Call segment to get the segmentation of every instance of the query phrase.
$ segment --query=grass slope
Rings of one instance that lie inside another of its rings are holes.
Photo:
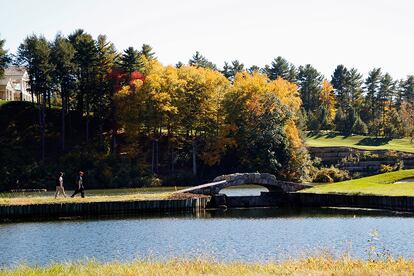
[[[345,136],[333,134],[320,134],[314,135],[308,134],[305,138],[305,142],[307,146],[316,147],[338,147],[336,146],[351,147],[360,149],[371,150],[393,150],[406,152],[410,152],[414,153],[414,143],[410,143],[410,138],[396,139],[382,138],[378,138],[367,136],[361,136],[357,135],[353,136]]]
[[[409,170],[404,170],[387,173],[356,179],[341,182],[319,185],[308,189],[302,190],[299,192],[312,193],[329,193],[352,194],[369,194],[376,195],[399,196],[414,196],[414,182],[408,182],[394,183],[403,179],[414,178],[414,169]]]
[[[57,264],[53,264],[46,267],[38,267],[20,266],[16,268],[0,270],[0,276],[11,275],[45,275],[43,276],[52,275],[414,275],[414,261],[401,259],[393,260],[366,261],[354,260],[348,258],[336,259],[320,257],[315,258],[310,257],[302,260],[291,260],[282,262],[260,263],[243,263],[239,262],[223,263],[213,261],[195,260],[188,261],[182,260],[174,260],[163,262],[141,261],[137,261],[129,263],[119,263],[117,262],[104,264],[93,261],[88,262]]]

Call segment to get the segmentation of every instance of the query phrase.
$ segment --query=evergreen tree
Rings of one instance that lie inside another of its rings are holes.
[[[392,78],[387,72],[382,78],[380,82],[380,86],[378,91],[377,100],[378,104],[380,107],[380,115],[382,122],[382,127],[383,129],[386,125],[386,119],[387,111],[391,110],[391,109],[393,105],[393,97],[394,99],[396,93],[395,88],[395,82]]]
[[[153,48],[149,45],[147,44],[143,44],[140,52],[138,53],[147,59],[149,60],[156,59],[155,54],[155,52],[153,52]]]
[[[382,76],[381,68],[373,68],[368,74],[368,76],[365,81],[365,97],[364,110],[365,108],[364,117],[365,120],[369,125],[372,120],[373,122],[378,116],[379,109],[378,100],[377,102],[380,87],[380,83]]]
[[[0,39],[0,78],[2,78],[4,74],[4,70],[6,66],[8,59],[7,52],[4,48],[5,40]]]
[[[119,63],[120,67],[126,72],[130,74],[135,71],[139,71],[142,67],[143,65],[140,59],[140,53],[132,47],[129,47],[123,51],[123,53],[120,58]]]
[[[358,111],[362,108],[362,76],[356,69],[352,68],[349,70],[343,65],[338,65],[334,71],[332,77],[331,82],[334,88],[337,101],[337,105],[341,107],[344,112],[351,112],[352,108]]]
[[[296,68],[292,65],[285,59],[280,56],[279,56],[272,61],[270,67],[269,65],[265,65],[264,71],[267,75],[270,80],[274,80],[280,77],[291,82],[295,82],[296,80]]]
[[[261,72],[261,68],[260,67],[256,65],[253,65],[247,69],[247,72],[251,74],[253,74],[255,72]]]
[[[60,91],[62,103],[61,116],[61,151],[65,151],[65,143],[66,121],[66,115],[69,110],[69,101],[71,94],[75,87],[75,71],[76,67],[73,61],[75,53],[75,49],[68,39],[58,34],[55,39],[52,45],[51,57],[51,61],[54,65],[55,69],[53,72],[53,78],[54,82],[57,86],[57,90]]]
[[[95,90],[94,89],[94,85],[96,81],[97,52],[97,49],[95,41],[91,35],[86,33],[82,30],[78,30],[68,37],[75,49],[75,53],[74,60],[76,64],[78,84],[77,107],[79,114],[83,114],[86,113],[85,132],[85,140],[88,144],[90,133],[90,119],[91,103],[93,99]]]
[[[189,65],[197,67],[213,69],[211,70],[217,70],[217,66],[208,60],[202,55],[201,56],[200,52],[196,51],[196,52],[193,56],[189,61]]]
[[[405,81],[404,80],[401,87],[402,92],[402,96],[403,100],[412,103],[414,103],[414,77],[413,75],[409,75]]]
[[[48,41],[42,36],[33,35],[26,38],[22,44],[18,47],[18,62],[27,67],[29,75],[29,82],[31,89],[37,96],[38,102],[42,102],[39,108],[40,142],[40,152],[41,160],[45,161],[45,152],[46,146],[45,142],[46,122],[46,101],[50,96],[52,89],[52,73],[54,68],[51,62],[51,50]]]
[[[314,112],[318,109],[319,105],[319,97],[322,87],[323,76],[314,68],[309,64],[299,67],[298,79],[298,83],[301,97],[303,103],[303,107],[306,112]]]
[[[113,43],[109,41],[105,35],[99,35],[96,42],[97,52],[96,81],[92,104],[94,109],[95,119],[98,119],[99,137],[99,143],[102,148],[103,146],[103,130],[104,120],[108,118],[111,123],[115,121],[115,114],[113,100],[113,88],[107,74],[114,68],[118,58],[118,54]]]
[[[244,64],[240,63],[238,60],[235,60],[230,63],[229,65],[226,61],[225,63],[222,71],[221,71],[224,76],[231,81],[233,81],[235,76],[238,72],[242,72],[244,69]]]

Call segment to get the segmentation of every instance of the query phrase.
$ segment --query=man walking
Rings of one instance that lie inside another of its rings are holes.
[[[64,190],[63,181],[63,177],[64,173],[62,172],[60,172],[56,180],[56,187],[55,200],[59,194],[62,194],[66,199],[66,195]]]
[[[75,190],[72,196],[71,195],[72,199],[76,194],[81,193],[81,197],[83,198],[85,197],[84,194],[83,177],[84,174],[81,170],[79,173],[78,179],[77,177],[76,183]]]

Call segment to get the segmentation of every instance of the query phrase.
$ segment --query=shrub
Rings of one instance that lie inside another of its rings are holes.
[[[336,182],[342,181],[350,179],[349,171],[343,170],[332,166],[328,168],[322,168],[318,170],[313,180],[313,182],[327,183]]]
[[[380,167],[380,173],[383,173],[390,172],[394,171],[394,166],[393,166],[386,164],[381,164]]]

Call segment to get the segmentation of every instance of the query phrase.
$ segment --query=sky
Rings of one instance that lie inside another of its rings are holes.
[[[41,34],[52,40],[58,31],[66,35],[80,28],[93,35],[106,34],[120,52],[130,46],[140,48],[143,43],[150,44],[154,49],[159,60],[164,64],[175,64],[179,61],[187,62],[195,52],[199,51],[211,61],[222,67],[225,61],[239,60],[247,66],[269,64],[276,56],[281,56],[296,65],[311,64],[329,79],[338,64],[356,68],[365,75],[371,68],[380,67],[397,79],[414,73],[414,1],[408,0],[252,0],[208,0],[202,1],[192,0],[153,0],[149,1],[133,0],[15,0],[11,1],[1,0],[2,18],[0,24],[0,38],[6,40],[6,47],[12,54],[27,35],[34,34]]]

